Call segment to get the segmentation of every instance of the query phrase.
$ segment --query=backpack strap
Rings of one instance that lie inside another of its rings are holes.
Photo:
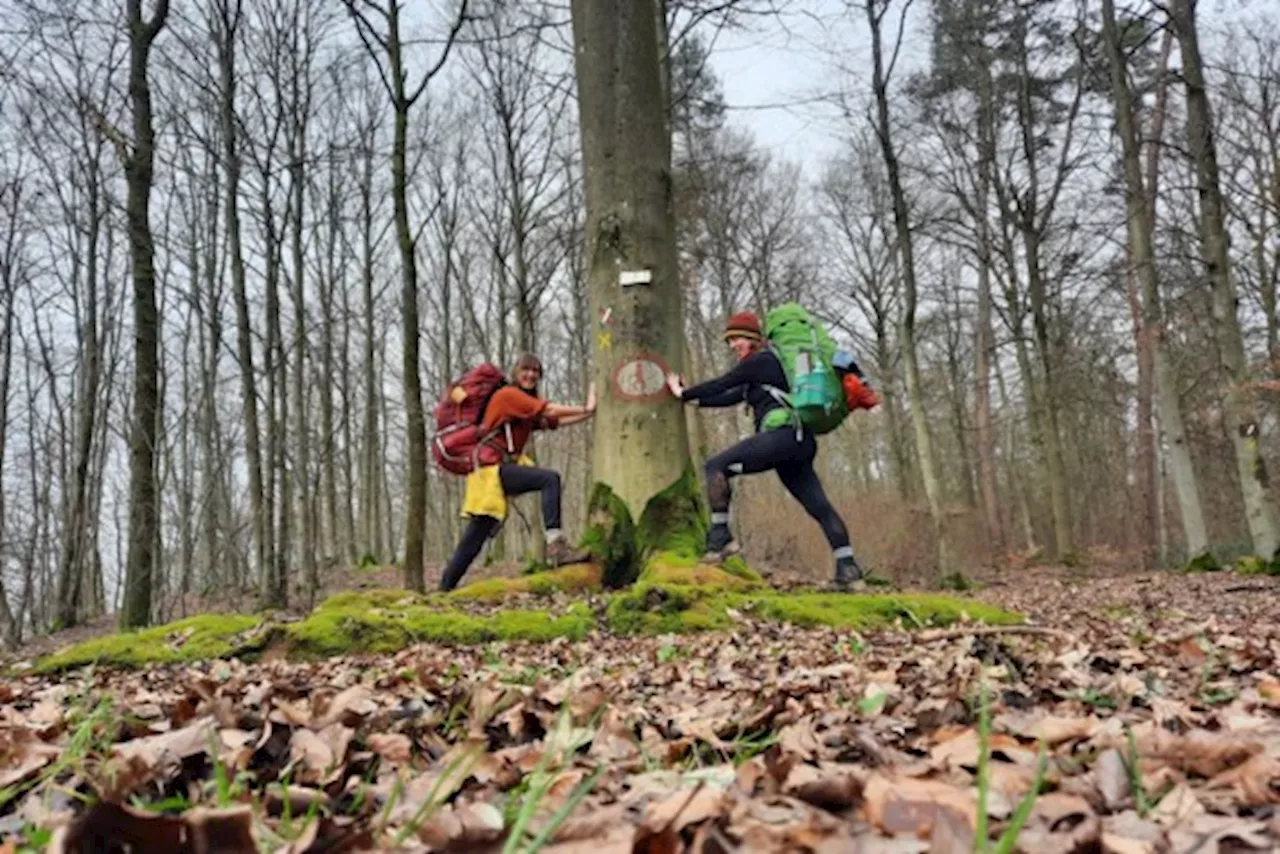
[[[797,443],[802,440],[803,432],[803,426],[798,412],[792,404],[788,394],[776,386],[767,383],[759,385],[762,389],[772,396],[779,404],[791,413],[791,420],[795,427]],[[765,348],[775,356],[785,377],[787,372],[785,363],[780,352],[772,342],[768,342]],[[792,378],[788,377],[789,383]]]
[[[798,412],[791,403],[788,395],[780,389],[773,385],[769,384],[762,384],[761,387],[775,399],[779,404],[790,412],[791,421],[795,427],[796,433],[796,441],[799,442],[803,439],[803,425]]]

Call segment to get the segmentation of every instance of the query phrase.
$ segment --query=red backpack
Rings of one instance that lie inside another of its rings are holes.
[[[491,363],[483,363],[469,370],[445,389],[435,408],[436,431],[431,443],[434,460],[442,470],[465,476],[481,466],[501,463],[502,451],[491,442],[497,430],[486,436],[481,433],[481,425],[487,405],[495,392],[507,383],[501,370]]]

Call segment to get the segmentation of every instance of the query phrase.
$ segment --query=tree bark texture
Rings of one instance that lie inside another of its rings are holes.
[[[587,258],[591,321],[595,327],[594,374],[599,396],[593,453],[594,478],[610,487],[637,519],[648,500],[680,478],[691,457],[683,410],[667,391],[661,377],[668,370],[682,372],[685,351],[683,309],[676,249],[669,140],[666,129],[658,38],[652,5],[631,0],[573,0],[572,11],[581,136],[585,170]],[[650,281],[624,286],[622,276],[633,273]]]

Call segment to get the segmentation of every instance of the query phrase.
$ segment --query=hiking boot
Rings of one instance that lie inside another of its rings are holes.
[[[577,550],[570,546],[567,540],[560,538],[547,544],[544,557],[545,561],[551,568],[555,568],[571,564],[584,563],[590,559],[590,553],[585,550]]]
[[[726,524],[714,524],[708,532],[705,552],[703,558],[703,563],[718,564],[723,563],[724,560],[740,551],[740,546],[733,540],[732,533]]]
[[[741,552],[741,546],[735,541],[731,540],[718,550],[707,549],[702,559],[702,563],[718,566],[722,565],[725,561]]]
[[[865,589],[866,583],[862,580],[864,575],[863,571],[854,557],[842,557],[836,561],[835,575],[832,585],[835,589],[844,591]]]

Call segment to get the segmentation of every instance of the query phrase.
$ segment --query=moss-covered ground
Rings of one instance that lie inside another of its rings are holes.
[[[421,642],[468,646],[493,641],[546,641],[554,638],[583,639],[594,632],[622,635],[695,632],[730,628],[742,619],[865,630],[899,623],[905,627],[945,625],[963,620],[997,623],[1020,622],[1022,617],[966,597],[915,594],[782,593],[769,587],[741,561],[731,560],[723,568],[664,551],[652,557],[637,583],[622,592],[604,590],[598,565],[581,565],[512,578],[483,580],[448,594],[420,595],[401,590],[346,592],[331,596],[304,619],[288,621],[268,616],[208,614],[137,632],[112,635],[85,641],[38,660],[36,670],[52,673],[88,664],[128,667],[234,657],[253,660],[269,650],[295,658],[391,653]]]

